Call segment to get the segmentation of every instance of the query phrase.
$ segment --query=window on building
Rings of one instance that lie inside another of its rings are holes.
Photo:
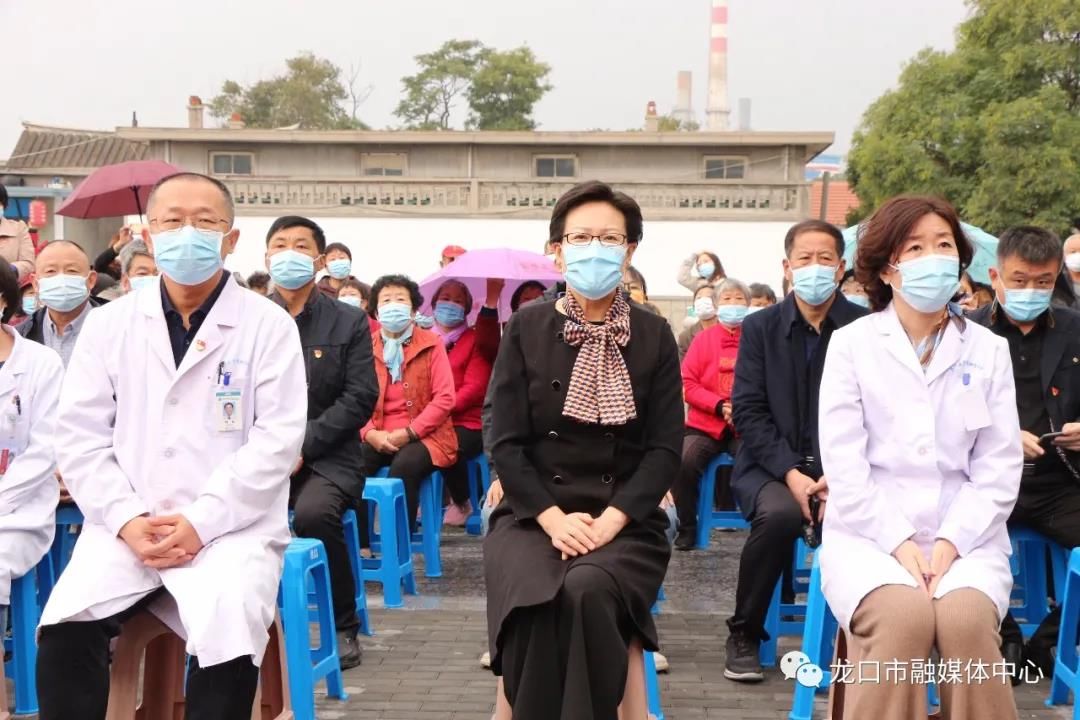
[[[727,157],[707,156],[704,162],[704,179],[722,180],[727,179],[745,179],[747,169],[747,159],[742,157]]]
[[[362,174],[366,176],[402,176],[406,174],[407,166],[407,155],[403,153],[364,153],[361,157]]]
[[[253,153],[236,153],[216,152],[211,154],[212,173],[216,175],[253,175]]]
[[[577,176],[576,157],[572,156],[538,156],[534,158],[534,171],[536,177],[545,178],[573,178]]]

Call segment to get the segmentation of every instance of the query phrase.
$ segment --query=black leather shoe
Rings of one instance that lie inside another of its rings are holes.
[[[681,551],[688,551],[696,549],[696,528],[684,528],[680,529],[674,542],[675,549]]]
[[[339,632],[337,635],[338,650],[341,670],[346,670],[360,665],[362,661],[362,651],[355,632]]]
[[[1024,666],[1024,647],[1022,643],[1011,640],[1006,640],[1002,646],[1002,651],[1003,659],[1007,667],[1013,667],[1013,672],[1010,679],[1013,688],[1021,684],[1021,672]]]

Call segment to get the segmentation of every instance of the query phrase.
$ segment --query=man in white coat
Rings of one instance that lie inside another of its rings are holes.
[[[222,720],[249,717],[275,607],[284,550],[290,537],[287,519],[289,476],[298,459],[307,417],[306,376],[296,324],[281,308],[238,286],[221,267],[238,242],[232,200],[226,187],[210,177],[184,173],[160,181],[148,199],[149,232],[143,232],[163,275],[161,281],[125,296],[89,316],[69,366],[60,400],[57,445],[59,468],[87,520],[71,560],[43,611],[38,668],[40,720],[104,719],[109,687],[109,641],[136,610],[149,609],[186,640],[187,652],[195,658],[187,683],[187,720]]]

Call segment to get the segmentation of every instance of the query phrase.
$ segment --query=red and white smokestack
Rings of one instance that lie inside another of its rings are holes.
[[[706,128],[710,131],[724,131],[729,129],[729,120],[730,110],[728,102],[727,63],[728,17],[728,0],[712,0],[710,35],[709,75],[706,114]]]

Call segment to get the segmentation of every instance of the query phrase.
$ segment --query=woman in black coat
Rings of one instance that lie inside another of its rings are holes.
[[[493,514],[484,547],[492,669],[502,675],[515,720],[615,720],[626,682],[628,649],[635,640],[649,650],[657,649],[656,631],[650,613],[666,571],[671,551],[664,532],[669,521],[658,506],[678,471],[684,418],[677,346],[664,319],[628,302],[618,288],[643,232],[640,208],[631,198],[597,181],[568,190],[554,208],[549,232],[569,288],[563,299],[524,306],[511,320],[493,371],[493,457],[506,497]]]

